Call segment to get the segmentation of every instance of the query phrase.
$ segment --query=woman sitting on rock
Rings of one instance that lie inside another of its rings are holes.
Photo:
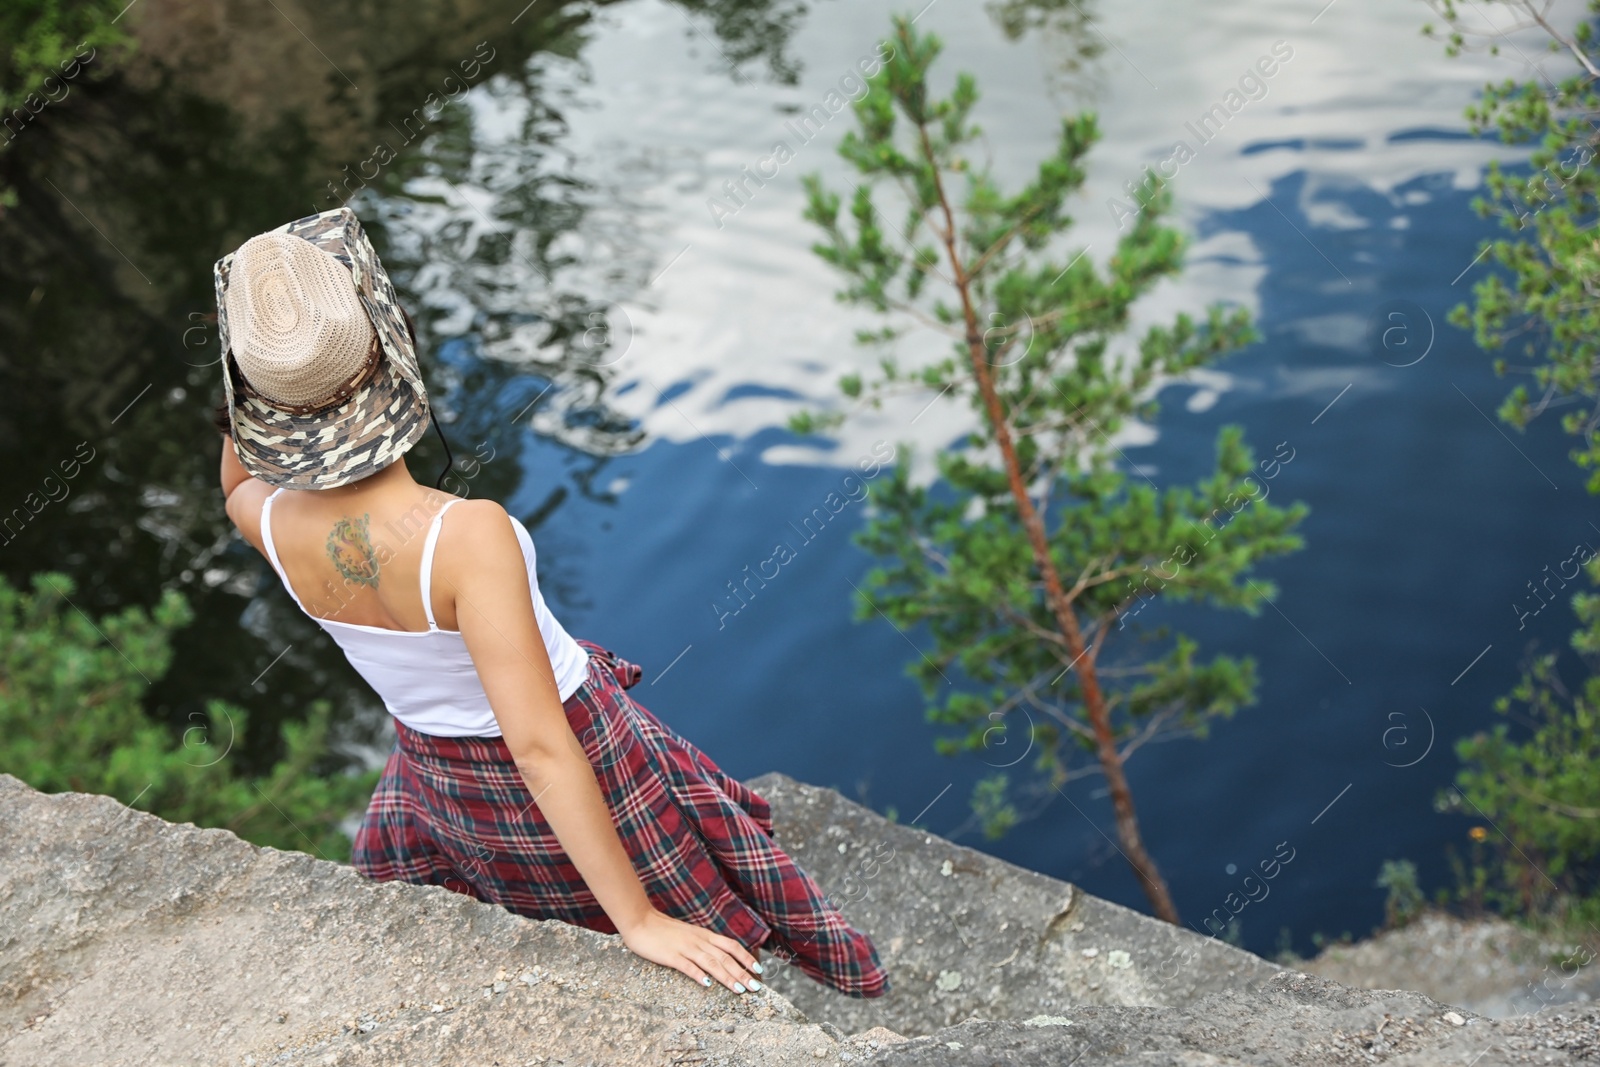
[[[298,604],[330,634],[389,709],[399,738],[355,839],[354,865],[369,878],[444,886],[530,917],[558,919],[620,936],[630,951],[709,986],[715,980],[737,993],[760,989],[757,952],[763,947],[819,981],[855,997],[882,996],[889,984],[871,941],[848,924],[807,874],[773,843],[769,805],[625,694],[641,669],[597,645],[570,637],[539,594],[532,539],[523,524],[493,501],[462,499],[415,483],[402,457],[426,432],[431,417],[410,322],[353,211],[340,207],[251,238],[214,268],[226,395],[218,412],[226,511],[245,539],[267,557]]]

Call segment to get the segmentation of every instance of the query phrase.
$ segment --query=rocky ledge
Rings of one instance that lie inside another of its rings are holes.
[[[1291,970],[1083,894],[1073,887],[883,819],[829,791],[770,774],[750,783],[773,802],[777,836],[878,945],[896,987],[872,1002],[842,997],[780,968],[767,992],[740,997],[636,959],[614,938],[556,922],[533,922],[442,889],[367,882],[348,867],[244,843],[230,833],[170,824],[101,796],[41,794],[0,774],[0,1065],[180,1064],[675,1065],[925,1064],[1466,1065],[1600,1063],[1600,1009],[1570,1006],[1494,1020],[1409,992],[1357,989]]]
[[[1589,930],[1589,944],[1537,934],[1499,918],[1467,920],[1445,914],[1425,913],[1409,924],[1361,942],[1331,945],[1315,959],[1298,964],[1298,968],[1349,985],[1366,986],[1379,976],[1384,984],[1421,991],[1436,999],[1489,1017],[1504,1018],[1545,1012],[1557,1007],[1575,1008],[1600,1001],[1600,931]]]

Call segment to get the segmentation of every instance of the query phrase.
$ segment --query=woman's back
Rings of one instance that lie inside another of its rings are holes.
[[[459,600],[449,583],[435,580],[443,556],[470,563],[473,550],[466,513],[453,525],[444,517],[462,498],[376,478],[371,483],[333,491],[275,491],[262,502],[259,534],[263,549],[298,605],[327,630],[396,718],[415,729],[438,736],[499,736],[500,730],[457,623]],[[538,590],[533,540],[523,524],[495,505],[479,502],[475,507],[494,511],[488,521],[510,521],[521,546],[535,615],[563,701],[582,684],[588,655],[556,620]],[[446,538],[446,526],[464,531]]]
[[[323,621],[410,633],[429,630],[428,608],[441,629],[457,630],[454,603],[447,588],[431,590],[431,605],[422,603],[422,560],[429,534],[443,510],[461,499],[444,493],[325,492],[277,490],[263,506],[262,540],[274,546],[280,572],[295,599],[311,616]]]

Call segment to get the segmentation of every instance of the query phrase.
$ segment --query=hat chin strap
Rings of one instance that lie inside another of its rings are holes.
[[[443,482],[453,468],[453,455],[440,426],[431,404],[429,408],[430,419],[444,448],[447,461],[445,467],[435,484],[436,489],[441,488]]]

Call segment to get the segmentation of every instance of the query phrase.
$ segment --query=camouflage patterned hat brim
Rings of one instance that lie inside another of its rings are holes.
[[[297,489],[327,489],[357,481],[391,465],[427,433],[429,422],[427,405],[403,376],[386,370],[388,359],[381,360],[370,380],[342,404],[309,414],[291,414],[260,398],[230,388],[235,449],[247,471],[271,485]]]
[[[429,407],[416,356],[391,283],[353,211],[343,207],[290,222],[273,231],[301,237],[328,252],[349,269],[360,301],[372,321],[383,351],[373,375],[342,403],[308,414],[295,414],[235,386],[234,378],[239,372],[231,352],[226,315],[226,295],[233,252],[218,260],[214,270],[226,393],[237,457],[250,474],[272,485],[296,489],[332,488],[358,481],[394,463],[427,432]]]

